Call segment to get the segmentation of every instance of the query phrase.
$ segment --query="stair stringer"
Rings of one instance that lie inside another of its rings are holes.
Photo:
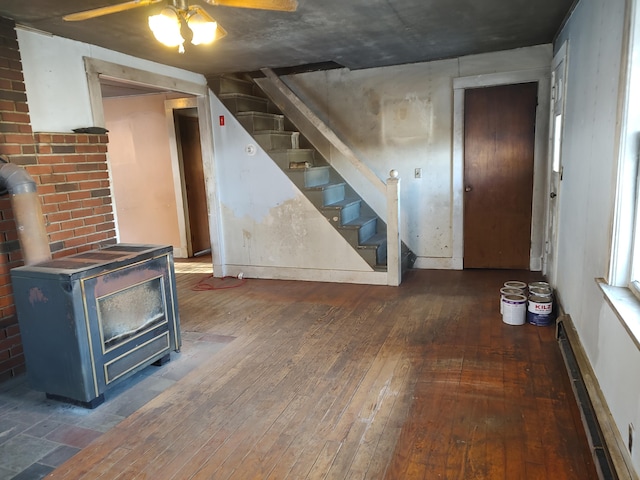
[[[213,272],[218,276],[237,275],[242,273],[245,277],[294,280],[304,280],[386,285],[387,279],[386,272],[375,271],[335,229],[296,185],[273,161],[267,153],[245,129],[218,97],[210,95],[211,112],[214,123],[214,151],[219,188],[221,224],[224,237],[221,272]]]

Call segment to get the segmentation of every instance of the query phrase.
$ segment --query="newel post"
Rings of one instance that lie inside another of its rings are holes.
[[[390,171],[387,183],[387,284],[390,286],[399,286],[401,282],[402,271],[401,260],[400,219],[400,179],[398,175],[398,171],[394,169]]]

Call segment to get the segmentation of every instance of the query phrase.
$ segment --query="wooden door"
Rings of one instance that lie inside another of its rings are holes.
[[[206,191],[202,158],[198,117],[177,115],[176,119],[179,131],[180,145],[184,176],[184,184],[188,215],[188,228],[190,239],[190,256],[209,251],[211,247],[208,217]]]
[[[535,122],[537,99],[537,83],[527,83],[465,90],[464,147],[464,268],[478,268],[530,269],[530,258]]]

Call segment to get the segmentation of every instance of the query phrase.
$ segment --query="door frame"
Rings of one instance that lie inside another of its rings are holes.
[[[560,214],[560,204],[562,172],[562,143],[566,118],[565,112],[567,75],[568,71],[568,41],[565,41],[554,55],[550,69],[552,86],[549,96],[550,100],[549,121],[549,146],[548,177],[546,195],[547,205],[545,223],[545,249],[543,263],[543,272],[551,285],[555,286],[557,275],[557,260]],[[560,92],[554,91],[554,72],[562,63],[562,83]],[[562,119],[560,132],[555,132],[556,102],[560,94],[558,105]],[[558,171],[554,173],[554,144],[558,140]],[[555,222],[555,229],[552,228],[552,222]],[[558,133],[560,138],[555,139]]]
[[[548,139],[550,75],[550,68],[540,68],[528,70],[453,78],[454,100],[452,178],[452,204],[453,216],[452,223],[453,253],[451,269],[463,269],[464,235],[464,95],[465,89],[534,82],[538,82],[538,103],[536,111],[534,154],[534,164],[530,264],[530,271],[541,271],[544,252],[545,221],[547,205],[545,194],[547,189]]]
[[[105,126],[100,79],[106,78],[127,83],[153,87],[191,96],[191,101],[195,101],[200,126],[202,157],[205,174],[205,185],[208,201],[209,225],[212,253],[212,260],[214,271],[220,271],[223,263],[220,221],[220,207],[216,181],[213,148],[213,134],[209,87],[205,84],[200,84],[152,72],[84,56],[85,69],[94,126]],[[178,217],[180,226],[181,245],[173,250],[176,257],[186,257],[188,253],[186,228],[184,221],[184,207],[181,184],[176,185],[180,180],[177,148],[174,128],[174,144],[171,148],[173,175]]]
[[[194,253],[191,241],[188,206],[186,194],[184,166],[179,144],[175,116],[176,111],[197,108],[199,100],[195,97],[185,97],[187,98],[174,99],[165,101],[165,114],[167,125],[167,131],[169,138],[171,159],[176,197],[177,210],[179,211],[178,220],[182,245],[186,248],[186,257],[191,257]],[[201,117],[201,112],[198,110],[198,122],[201,139],[203,138],[203,133]],[[201,140],[200,148],[203,161],[203,167],[206,173],[204,154],[204,142]],[[207,212],[211,212],[209,196],[207,194]],[[207,186],[208,180],[205,174],[205,188],[208,192]],[[209,229],[210,238],[211,240],[211,229]]]

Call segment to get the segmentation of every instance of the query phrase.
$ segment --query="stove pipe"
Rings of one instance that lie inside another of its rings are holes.
[[[0,159],[0,189],[9,193],[18,234],[18,238],[22,249],[25,266],[50,260],[51,254],[40,202],[37,194],[35,181],[24,169],[14,164],[8,163],[4,159]]]

